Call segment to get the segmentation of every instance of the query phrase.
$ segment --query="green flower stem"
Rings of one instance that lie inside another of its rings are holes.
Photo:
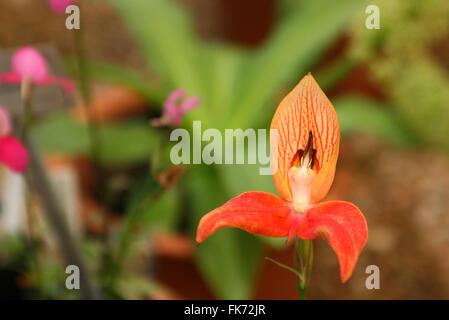
[[[299,298],[301,300],[305,300],[307,295],[307,291],[310,281],[311,274],[313,262],[313,244],[311,240],[304,240],[297,238],[295,244],[294,260],[294,264],[296,269],[302,276],[302,278],[297,277],[297,283]]]
[[[304,240],[297,238],[295,243],[294,254],[294,269],[277,261],[266,256],[265,259],[295,274],[296,276],[296,283],[298,288],[299,300],[305,300],[307,295],[307,291],[310,281],[311,274],[313,262],[313,242],[310,240]]]

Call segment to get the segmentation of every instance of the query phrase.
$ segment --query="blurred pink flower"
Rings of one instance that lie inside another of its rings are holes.
[[[0,83],[21,83],[25,80],[31,81],[32,84],[37,85],[45,85],[56,84],[61,86],[68,93],[73,92],[73,85],[72,81],[67,79],[48,74],[48,66],[43,56],[35,49],[31,47],[24,47],[17,50],[14,54],[11,61],[12,71],[8,72],[0,73]]]
[[[179,89],[172,92],[168,97],[165,103],[164,102],[162,117],[151,121],[151,125],[156,126],[160,126],[167,125],[173,127],[177,127],[181,122],[184,114],[189,111],[197,107],[202,101],[197,97],[188,97],[181,101],[179,105],[176,104],[177,100],[182,98],[185,94],[185,89]]]
[[[8,113],[4,108],[0,106],[0,163],[5,165],[12,170],[19,173],[25,171],[28,165],[28,152],[20,141],[11,135],[11,131],[12,127],[10,117]]]
[[[66,7],[75,3],[78,0],[48,0],[48,5],[49,3],[50,8],[53,12],[57,14],[61,14],[65,13]]]

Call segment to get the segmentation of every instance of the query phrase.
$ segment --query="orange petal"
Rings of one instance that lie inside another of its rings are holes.
[[[298,237],[306,240],[310,240],[321,237],[327,240],[335,252],[339,261],[341,282],[346,282],[352,274],[360,253],[367,240],[368,235],[367,224],[363,215],[357,207],[351,203],[342,201],[330,201],[318,204],[311,208],[306,214],[305,223],[299,225],[299,227],[296,231]]]
[[[239,228],[250,233],[260,235],[275,237],[284,237],[288,235],[292,219],[292,210],[287,202],[277,196],[270,193],[262,192],[246,192],[230,200],[220,207],[203,216],[198,227],[196,237],[196,241],[200,243],[217,231],[226,227],[232,227]]]
[[[318,172],[318,174],[314,181],[312,185],[311,192],[311,196],[310,198],[312,203],[316,203],[323,199],[327,194],[333,182],[335,173],[338,156],[339,146],[339,138],[331,156],[324,164]]]
[[[277,161],[273,158],[273,177],[275,185],[281,197],[288,201],[293,200],[288,180],[288,171],[297,152],[305,149],[311,132],[313,137],[313,147],[316,151],[316,160],[315,167],[318,173],[317,179],[312,188],[312,202],[318,202],[326,195],[333,181],[338,153],[340,134],[338,121],[336,113],[331,103],[316,82],[309,72],[299,83],[281,102],[272,120],[271,129],[276,129],[278,133],[270,135],[270,141],[272,157],[277,153]]]

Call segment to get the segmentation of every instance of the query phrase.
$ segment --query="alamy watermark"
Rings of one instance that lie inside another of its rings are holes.
[[[365,13],[370,15],[365,19],[365,25],[367,29],[380,29],[380,10],[378,6],[376,5],[370,5],[366,7],[365,12]]]
[[[274,168],[277,168],[277,152],[270,154],[269,139],[266,129],[229,129],[224,129],[224,138],[222,131],[214,128],[208,128],[202,132],[201,121],[193,121],[192,137],[187,129],[180,128],[174,129],[170,135],[170,141],[178,142],[171,148],[170,155],[170,159],[172,163],[176,165],[183,164],[205,164],[209,165],[214,164],[261,164],[259,171],[259,175],[271,175]],[[270,129],[270,135],[273,145],[273,149],[277,151],[277,143],[278,129]]]
[[[65,273],[70,275],[66,278],[65,284],[66,288],[70,290],[79,290],[80,288],[80,270],[78,266],[74,265],[70,265],[66,267]]]
[[[370,274],[366,279],[365,283],[365,287],[369,290],[371,290],[376,289],[376,290],[380,289],[380,270],[378,266],[374,265],[370,265],[366,267],[365,272],[366,274]]]
[[[76,29],[79,30],[80,28],[80,10],[78,6],[76,5],[70,5],[66,7],[65,13],[70,15],[66,18],[65,24],[67,29],[70,30]]]

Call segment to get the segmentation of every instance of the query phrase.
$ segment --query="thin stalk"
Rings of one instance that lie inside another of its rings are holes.
[[[89,78],[89,73],[87,61],[86,61],[84,45],[82,28],[74,31],[74,41],[78,66],[78,80],[81,96],[83,106],[84,106],[89,137],[90,149],[91,156],[96,165],[97,165],[99,161],[101,141],[99,135],[99,129],[94,120],[95,116],[94,111],[90,106],[91,96]]]
[[[302,282],[298,277],[297,283],[299,299],[304,300],[306,299],[308,286],[309,286],[313,259],[313,245],[311,240],[304,240],[297,238],[295,244],[294,261],[295,267],[302,276]]]
[[[21,84],[21,91],[22,111],[21,109],[23,116],[21,123],[20,137],[23,138],[27,131],[31,123],[32,119],[31,95],[31,92],[33,88],[32,86],[32,82],[27,78],[23,78]]]
[[[298,281],[303,282],[304,282],[304,280],[303,275],[293,268],[292,268],[277,261],[271,258],[267,257],[265,257],[265,259],[279,266],[280,267],[285,269],[295,274],[297,278]]]
[[[74,31],[75,37],[75,46],[78,65],[78,80],[81,96],[83,106],[84,106],[88,130],[90,150],[90,154],[95,166],[97,166],[100,159],[101,141],[99,134],[99,129],[94,120],[94,110],[90,107],[91,95],[90,90],[88,66],[86,61],[82,29],[80,29]],[[99,173],[96,169],[97,175]]]
[[[41,279],[41,275],[38,257],[38,250],[34,235],[34,215],[32,211],[32,201],[31,197],[32,193],[32,186],[30,182],[29,176],[25,173],[25,182],[26,187],[25,192],[25,206],[27,225],[28,232],[27,241],[27,247],[29,252],[31,264],[31,269],[35,274],[38,288],[40,288]],[[28,131],[32,121],[31,91],[33,90],[32,83],[28,78],[23,78],[21,84],[21,90],[22,112],[23,116],[21,120],[20,137],[23,140]]]
[[[130,243],[130,239],[132,235],[133,227],[135,226],[135,222],[140,220],[140,215],[144,212],[143,208],[147,205],[156,201],[167,189],[161,188],[146,201],[142,202],[137,206],[132,209],[129,213],[129,216],[126,220],[123,226],[119,236],[117,253],[114,260],[111,263],[110,268],[106,282],[105,286],[107,291],[113,292],[117,277],[121,274],[122,265],[128,251]]]
[[[85,113],[89,139],[90,155],[96,177],[95,178],[96,183],[95,188],[98,193],[98,197],[100,201],[105,202],[106,198],[105,191],[106,187],[105,182],[105,174],[100,162],[101,141],[99,127],[95,121],[95,117],[94,110],[90,107],[91,97],[88,66],[85,53],[83,34],[83,28],[74,30],[74,42],[78,64],[78,81]],[[108,239],[109,233],[109,215],[106,209],[104,210],[102,216],[103,233],[102,238],[104,246],[102,257],[102,261],[103,270],[107,270],[109,263],[111,250]]]
[[[42,282],[42,274],[38,256],[38,250],[36,236],[34,230],[35,221],[32,200],[32,187],[29,181],[28,177],[26,177],[26,193],[25,197],[26,207],[26,216],[28,232],[28,239],[27,243],[30,256],[31,264],[31,269],[34,273],[36,278],[37,286],[40,290]],[[42,293],[39,289],[39,295],[42,299]]]

